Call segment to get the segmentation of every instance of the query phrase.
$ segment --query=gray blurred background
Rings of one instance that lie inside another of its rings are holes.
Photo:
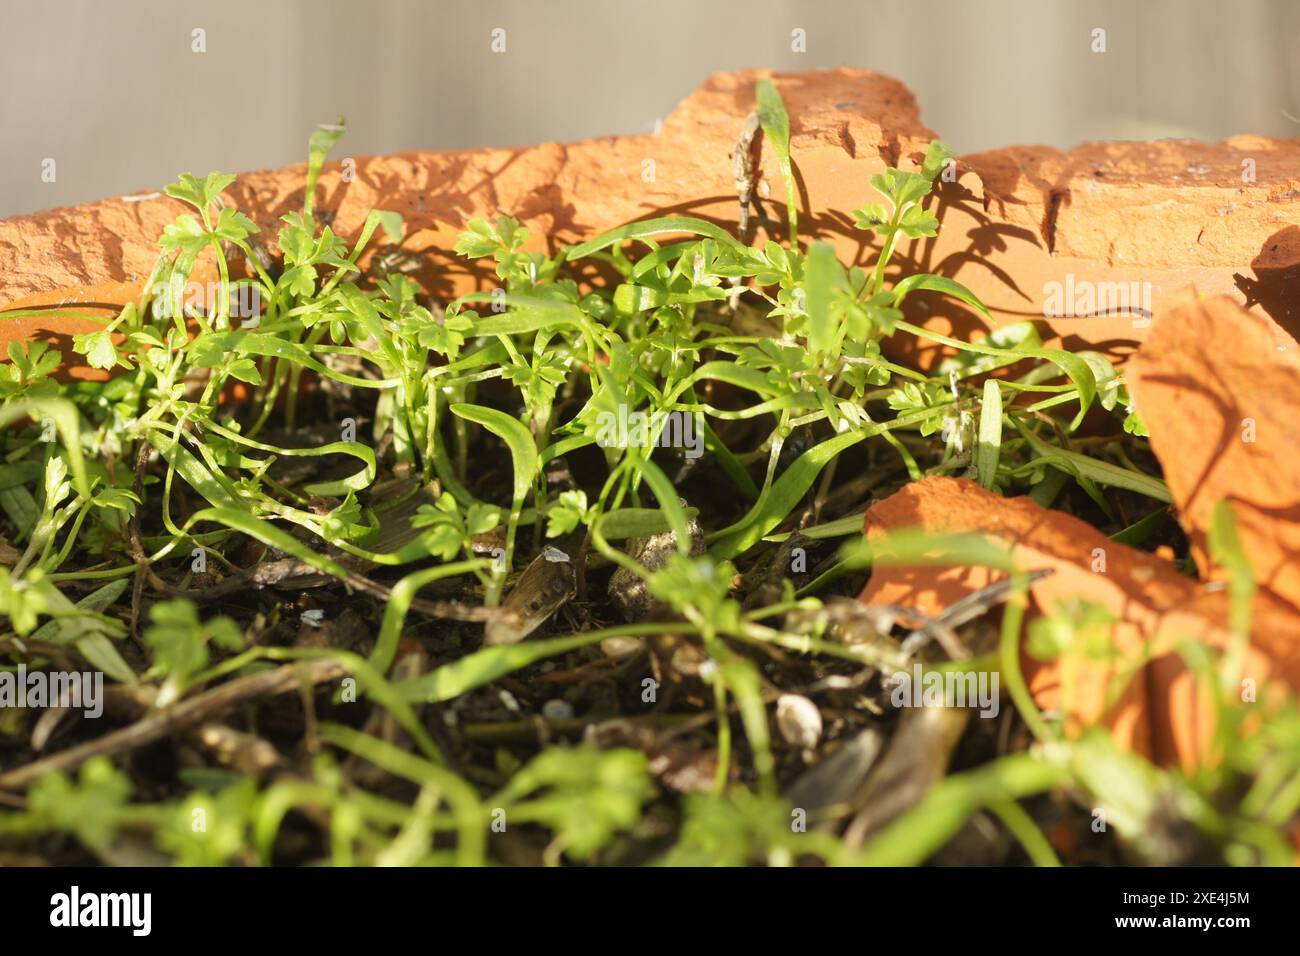
[[[345,115],[351,128],[340,155],[524,144],[648,130],[711,72],[761,66],[790,70],[852,65],[892,74],[915,91],[925,122],[962,153],[1026,142],[1067,147],[1088,139],[1221,138],[1238,132],[1300,137],[1300,74],[1300,1],[1279,0],[659,0],[0,0],[0,217],[157,187],[184,171],[239,171],[284,165],[305,158],[305,141],[315,124]],[[506,29],[506,53],[491,53],[491,31]],[[1092,30],[1106,29],[1106,53],[1092,53]],[[42,160],[57,162],[57,182],[41,182]],[[192,53],[192,30],[206,30],[206,53]],[[791,31],[805,30],[806,53],[791,51]]]

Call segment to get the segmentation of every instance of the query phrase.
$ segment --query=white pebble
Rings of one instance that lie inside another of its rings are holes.
[[[820,739],[823,727],[820,711],[812,701],[800,695],[785,694],[778,698],[776,709],[776,718],[779,729],[784,739],[791,745],[806,749],[814,747]]]
[[[574,709],[567,701],[560,699],[552,699],[545,702],[542,708],[542,717],[549,721],[560,721],[572,719],[574,715]]]
[[[627,658],[637,653],[642,648],[642,639],[635,637],[613,637],[604,639],[600,644],[600,648],[605,655],[616,660]]]

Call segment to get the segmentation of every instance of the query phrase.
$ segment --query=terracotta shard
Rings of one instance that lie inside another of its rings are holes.
[[[345,183],[341,162],[328,163],[318,185],[318,208],[332,214],[335,231],[352,239],[372,208],[393,209],[405,217],[408,249],[429,252],[441,293],[452,294],[474,287],[475,279],[450,249],[470,219],[512,214],[532,230],[535,247],[577,241],[626,222],[672,212],[734,223],[738,205],[730,154],[745,116],[754,108],[754,82],[771,71],[749,71],[712,77],[668,115],[658,133],[509,149],[409,153],[358,158]],[[29,296],[88,285],[142,282],[153,263],[160,232],[184,207],[159,193],[117,198],[0,221],[0,305],[7,308]],[[830,205],[842,207],[833,184],[852,179],[852,196],[866,195],[865,169],[879,171],[901,151],[922,151],[934,133],[920,123],[915,99],[898,81],[867,71],[843,69],[777,78],[793,120],[796,149]],[[226,194],[273,238],[279,216],[302,207],[305,164],[242,174]],[[779,204],[780,178],[769,148],[763,173]]]
[[[1129,366],[1127,380],[1133,400],[1150,433],[1151,445],[1162,465],[1182,523],[1189,536],[1198,568],[1212,577],[1220,576],[1207,551],[1207,537],[1216,501],[1229,500],[1236,517],[1240,539],[1264,590],[1300,609],[1300,345],[1269,318],[1245,310],[1231,300],[1221,297],[1200,301],[1189,299],[1158,317],[1151,334]]]
[[[910,485],[869,509],[864,527],[869,539],[880,541],[891,531],[912,527],[934,532],[981,532],[1009,546],[1025,570],[1052,569],[1054,573],[1033,583],[1028,619],[1082,601],[1104,607],[1115,620],[1111,641],[1115,656],[1107,659],[1074,654],[1046,664],[1021,653],[1033,697],[1042,709],[1064,712],[1069,728],[1105,725],[1119,742],[1159,762],[1192,767],[1209,755],[1212,714],[1175,648],[1180,642],[1197,641],[1221,649],[1230,639],[1227,598],[1223,590],[1188,579],[1166,560],[1115,543],[1080,519],[1041,508],[1028,497],[1005,499],[965,479],[932,477]],[[905,567],[878,565],[860,599],[869,604],[901,604],[934,616],[960,598],[1004,576],[985,568]],[[1274,695],[1300,687],[1300,615],[1262,594],[1255,601],[1253,635],[1243,674]],[[1107,699],[1110,684],[1123,687],[1117,698]]]
[[[1300,243],[1287,239],[1300,205],[1300,142],[1238,136],[1222,143],[1088,144],[1068,153],[1043,147],[1015,147],[963,157],[938,187],[939,236],[899,248],[898,268],[936,272],[965,283],[988,305],[997,324],[1044,316],[1048,337],[1123,358],[1145,338],[1150,315],[1191,282],[1204,292],[1238,294],[1294,331],[1295,304],[1281,282],[1300,268]],[[469,219],[513,215],[532,230],[535,249],[580,240],[626,222],[668,214],[691,214],[734,228],[739,214],[731,152],[754,101],[754,82],[772,75],[792,115],[792,149],[800,189],[801,227],[835,244],[843,262],[868,263],[876,256],[871,238],[853,228],[852,210],[876,199],[869,177],[891,163],[908,167],[920,160],[934,132],[921,123],[915,99],[900,82],[868,70],[843,69],[785,74],[751,71],[714,75],[671,113],[658,133],[519,148],[359,157],[348,182],[339,163],[328,165],[318,188],[318,209],[334,214],[334,229],[352,240],[371,207],[398,211],[408,223],[403,249],[425,263],[414,276],[442,300],[490,282],[451,250]],[[0,221],[0,310],[86,299],[87,290],[117,288],[105,301],[119,304],[136,295],[155,258],[158,235],[182,208],[162,195],[145,193]],[[227,193],[273,239],[279,217],[302,206],[304,165],[242,175]],[[912,318],[962,337],[981,333],[985,322],[963,307],[921,292],[907,302]],[[784,193],[771,145],[764,145],[759,191],[775,236],[783,236]],[[0,323],[0,339],[65,336],[91,327],[46,320]],[[904,337],[890,344],[898,358],[914,350]]]
[[[1260,253],[1259,237],[1273,234],[1292,222],[1284,213],[1297,197],[1290,194],[1300,185],[1300,150],[1295,142],[1243,134],[1215,144],[1172,139],[1149,142],[1089,142],[1066,152],[1047,147],[1012,147],[964,157],[966,162],[981,175],[991,201],[1010,221],[1041,230],[1055,255],[1151,269],[1213,267],[1229,258],[1247,262]]]

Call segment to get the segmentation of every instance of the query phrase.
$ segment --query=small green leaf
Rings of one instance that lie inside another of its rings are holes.
[[[54,771],[40,778],[33,786],[28,797],[28,812],[47,827],[71,833],[86,846],[94,850],[106,850],[116,837],[120,826],[126,823],[127,806],[133,787],[127,775],[117,769],[107,757],[95,756],[82,765],[75,783],[66,773]]]
[[[579,524],[588,518],[588,505],[586,493],[580,489],[562,492],[557,501],[546,510],[547,524],[546,537],[551,538],[558,537],[572,532]]]
[[[935,180],[947,165],[949,160],[955,158],[956,153],[939,140],[934,140],[930,144],[922,166],[922,175],[931,182]]]
[[[391,243],[400,243],[404,236],[404,219],[400,213],[388,210],[374,210],[380,226],[384,233],[387,240]]]
[[[883,205],[878,203],[873,203],[864,206],[854,211],[855,226],[859,229],[867,231],[884,231],[890,221],[890,215]]]
[[[642,508],[622,508],[601,516],[598,523],[601,535],[610,541],[648,537],[666,532],[672,527],[662,510]],[[698,514],[696,509],[687,509],[686,513],[688,518]]]
[[[891,167],[871,177],[871,183],[875,189],[890,200],[896,211],[921,199],[931,191],[931,182],[921,175]]]
[[[109,677],[121,683],[133,683],[136,679],[136,674],[107,637],[101,633],[90,633],[77,638],[73,645],[91,666],[101,671]]]
[[[1125,433],[1132,434],[1139,437],[1149,437],[1149,433],[1144,423],[1136,409],[1130,409],[1125,418],[1123,424],[1123,429]]]
[[[474,503],[469,506],[466,512],[465,524],[467,532],[471,535],[477,535],[487,533],[499,525],[501,518],[500,509],[494,506],[478,503]]]
[[[624,314],[630,314],[660,307],[668,302],[668,294],[662,290],[650,288],[646,286],[629,284],[621,284],[616,289],[612,299],[615,309]]]
[[[256,224],[245,215],[230,207],[222,208],[212,234],[225,241],[236,242],[242,241],[249,235],[260,231]]]
[[[461,233],[453,248],[457,254],[467,258],[480,258],[491,255],[502,245],[499,237],[488,222],[476,219],[470,221],[466,230]]]
[[[96,332],[80,335],[73,335],[73,348],[75,352],[85,355],[89,364],[93,367],[106,370],[114,368],[118,361],[118,355],[110,333],[104,329]]]
[[[239,380],[256,386],[262,384],[262,378],[259,370],[253,360],[245,358],[236,360],[226,370],[231,376]]]
[[[931,237],[937,235],[939,224],[938,220],[930,213],[918,206],[914,205],[908,207],[899,222],[899,229],[910,238]]]
[[[224,174],[212,171],[202,181],[190,173],[183,173],[176,183],[166,186],[164,191],[169,196],[183,201],[195,207],[201,214],[205,214],[210,206],[222,192],[235,181],[236,177],[231,174]]]

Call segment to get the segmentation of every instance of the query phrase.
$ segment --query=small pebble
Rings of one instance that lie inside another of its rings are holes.
[[[313,609],[302,612],[301,617],[303,622],[313,627],[320,627],[324,620],[324,611],[320,609]]]
[[[637,653],[642,645],[642,639],[635,637],[610,637],[600,642],[601,651],[608,657],[618,660],[627,658]]]
[[[549,721],[560,721],[572,719],[574,715],[574,709],[567,701],[560,699],[552,699],[545,702],[542,708],[542,717]]]
[[[821,736],[823,726],[821,713],[812,701],[800,695],[785,694],[778,698],[776,709],[776,720],[782,736],[789,744],[805,749],[810,749],[816,746]]]

